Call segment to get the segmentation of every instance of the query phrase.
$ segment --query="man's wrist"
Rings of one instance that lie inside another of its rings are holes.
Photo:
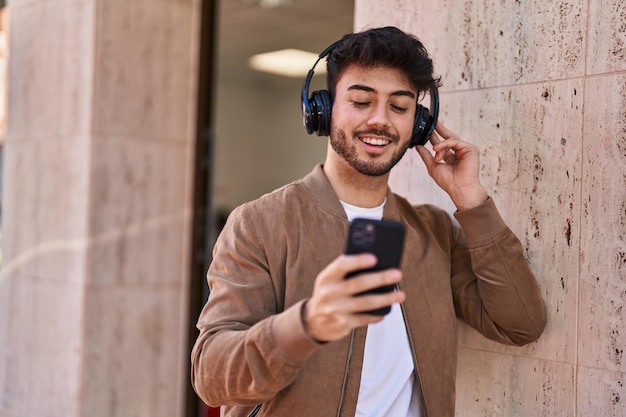
[[[307,307],[308,303],[308,299],[303,302],[301,309],[301,315],[300,313],[302,325],[307,336],[313,341],[319,344],[324,344],[328,343],[327,341],[323,341],[316,338],[311,334],[306,318],[307,316]]]
[[[471,209],[477,207],[485,202],[488,198],[488,194],[484,187],[479,185],[470,190],[464,190],[452,198],[455,205],[458,211],[461,211]]]

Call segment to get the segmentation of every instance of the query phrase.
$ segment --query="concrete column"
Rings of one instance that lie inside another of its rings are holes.
[[[466,417],[509,416],[623,416],[626,409],[626,330],[626,133],[626,3],[622,0],[504,2],[495,0],[418,2],[410,0],[355,0],[355,29],[371,26],[396,25],[418,36],[434,58],[436,72],[443,76],[444,87],[440,90],[442,117],[448,127],[481,148],[481,178],[507,222],[526,247],[526,254],[541,286],[547,306],[548,325],[542,339],[526,348],[512,348],[490,342],[468,327],[461,325],[457,390],[457,414]],[[433,184],[416,152],[409,152],[392,174],[392,188],[415,203],[430,202],[454,211],[451,200]]]
[[[186,313],[191,205],[200,2],[196,0],[14,0],[9,3],[11,17],[9,71],[8,129],[5,144],[2,231],[3,262],[0,277],[0,415],[14,417],[84,417],[181,416],[186,382]]]

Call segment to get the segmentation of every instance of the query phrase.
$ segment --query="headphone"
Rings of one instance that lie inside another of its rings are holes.
[[[318,58],[308,73],[302,88],[301,97],[301,101],[304,126],[308,134],[316,133],[319,136],[328,136],[330,132],[332,101],[330,94],[327,90],[315,90],[309,98],[309,89],[311,80],[314,74],[314,70],[319,61],[328,55],[335,46],[342,42],[340,39],[332,44],[319,54]],[[438,89],[434,87],[429,90],[430,100],[430,110],[417,103],[414,121],[414,125],[409,147],[426,144],[434,130],[436,125],[439,111],[439,102]]]

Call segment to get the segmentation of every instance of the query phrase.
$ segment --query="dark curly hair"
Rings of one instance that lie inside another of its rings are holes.
[[[337,82],[342,73],[349,65],[354,64],[364,68],[371,68],[384,67],[400,69],[407,77],[412,86],[417,90],[418,94],[441,86],[441,77],[434,77],[432,60],[421,41],[414,36],[410,35],[395,27],[389,26],[370,29],[362,32],[347,34],[329,52],[327,60],[327,84],[330,95],[334,98]]]

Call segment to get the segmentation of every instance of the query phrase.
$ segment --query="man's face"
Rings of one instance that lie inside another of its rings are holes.
[[[346,69],[337,82],[332,110],[330,141],[333,149],[339,155],[353,168],[363,174],[370,176],[379,176],[388,173],[402,157],[408,148],[413,127],[417,92],[410,84],[402,72],[398,69],[382,67],[370,69],[365,69],[352,64]]]

